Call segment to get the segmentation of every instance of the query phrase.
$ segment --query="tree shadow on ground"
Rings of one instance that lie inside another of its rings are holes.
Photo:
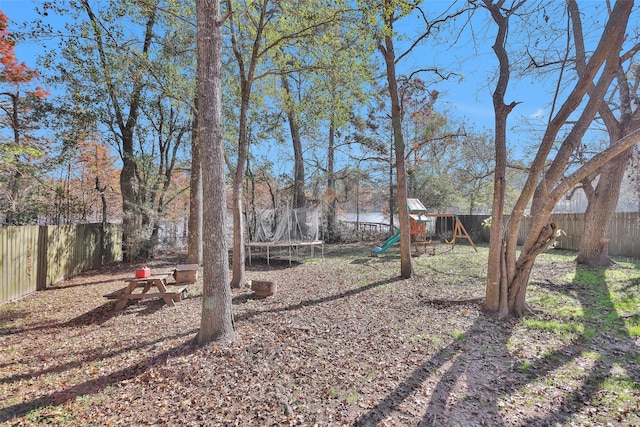
[[[588,374],[582,381],[582,386],[565,395],[560,405],[565,411],[557,411],[544,417],[537,417],[527,421],[527,425],[550,425],[570,420],[572,414],[600,398],[599,392],[608,380],[617,381],[616,367],[624,371],[632,384],[640,384],[640,372],[637,361],[640,360],[640,349],[634,337],[630,335],[620,313],[618,313],[611,298],[612,292],[605,276],[606,269],[600,268],[594,269],[578,265],[573,282],[559,287],[549,282],[538,284],[551,292],[560,292],[577,298],[580,302],[583,313],[582,323],[584,328],[581,338],[569,352],[577,356],[586,352],[591,353],[595,361]],[[539,361],[540,372],[549,372],[557,366],[553,355],[549,355]],[[580,285],[585,274],[591,276],[589,285]],[[538,367],[534,366],[532,370],[536,378],[540,378]],[[616,422],[625,422],[622,418]],[[544,365],[549,366],[544,370]]]
[[[246,263],[245,267],[246,271],[262,271],[283,270],[300,266],[303,263],[297,260],[293,260],[289,261],[288,259],[270,258],[268,265],[266,257],[253,257],[250,265]]]
[[[168,358],[174,358],[192,353],[195,348],[192,340],[184,344],[174,346],[156,355],[114,372],[60,390],[0,409],[0,423],[9,421],[16,417],[22,417],[32,411],[52,406],[59,406],[72,401],[79,397],[95,395],[109,387],[136,377],[155,366],[164,364]],[[173,341],[197,333],[197,329],[192,329],[181,333],[155,340],[139,341],[132,342],[128,345],[112,349],[94,348],[78,354],[74,361],[23,374],[17,374],[1,380],[5,383],[9,383],[32,379],[54,373],[60,373],[86,365],[92,362],[116,357],[121,354],[154,346],[160,343]],[[269,311],[278,312],[284,312],[301,309],[325,302],[347,297],[402,279],[396,278],[377,282],[338,294],[316,299],[305,300],[297,304]],[[90,314],[86,313],[67,322],[69,324],[82,324]],[[111,305],[107,302],[94,315],[99,318],[101,313],[105,315],[114,315],[104,311],[105,306]],[[245,319],[261,313],[249,313],[239,317]],[[121,315],[128,316],[134,316],[135,312],[131,311]]]
[[[330,295],[320,298],[304,300],[299,302],[299,303],[278,308],[256,311],[251,311],[235,317],[236,320],[245,320],[264,313],[278,313],[294,311],[340,299],[346,298],[382,286],[399,281],[405,280],[399,277],[374,282],[370,284],[349,290],[338,294]],[[238,299],[239,302],[245,302],[249,300],[248,298],[246,299]]]
[[[154,298],[142,301],[129,301],[126,307],[121,311],[116,311],[115,308],[117,301],[109,301],[82,314],[74,318],[64,322],[56,323],[36,324],[28,327],[9,327],[3,326],[3,321],[7,322],[17,317],[15,310],[5,312],[10,314],[15,313],[9,319],[5,313],[6,320],[0,318],[0,329],[3,335],[10,335],[28,332],[41,331],[45,332],[49,330],[54,331],[60,328],[75,327],[80,327],[90,325],[102,325],[110,319],[114,317],[122,314],[133,306],[145,308],[137,311],[137,316],[145,316],[150,315],[163,308],[165,304],[161,298]],[[29,310],[21,310],[27,314]]]
[[[5,422],[17,417],[21,417],[32,411],[50,406],[58,406],[74,400],[78,397],[88,395],[94,395],[108,387],[137,376],[154,366],[162,364],[170,357],[176,357],[191,353],[194,348],[190,341],[185,344],[174,346],[158,354],[132,366],[129,366],[109,374],[85,381],[81,383],[37,398],[0,409],[0,422]],[[30,379],[51,373],[60,373],[86,364],[95,361],[116,356],[123,353],[140,349],[163,342],[169,342],[186,336],[194,334],[198,331],[194,329],[157,340],[138,342],[136,344],[104,352],[100,349],[89,352],[81,353],[77,360],[26,374],[15,375],[1,380],[3,382],[15,382]]]
[[[547,291],[569,293],[580,302],[584,313],[582,320],[584,332],[568,343],[547,353],[543,357],[526,363],[526,369],[518,369],[521,362],[517,353],[507,348],[518,320],[508,319],[502,320],[483,315],[465,332],[464,337],[453,341],[415,369],[387,395],[365,414],[356,420],[355,426],[375,426],[400,409],[404,401],[422,389],[432,390],[419,426],[465,424],[470,414],[482,413],[483,421],[495,426],[506,425],[506,417],[512,417],[510,424],[516,421],[521,425],[557,425],[571,420],[574,415],[600,398],[598,394],[604,383],[613,377],[612,371],[617,365],[627,372],[629,382],[640,384],[640,373],[637,366],[640,352],[634,338],[629,335],[610,298],[610,294],[603,270],[595,271],[596,278],[590,288],[572,283],[561,286],[549,286]],[[564,390],[544,415],[518,413],[517,408],[499,407],[496,399],[510,396],[528,385],[545,378],[584,355],[585,351],[597,354],[596,361],[586,371],[573,390]],[[444,371],[434,386],[432,378]],[[489,375],[473,375],[479,371],[489,372]],[[603,318],[608,319],[606,327],[601,326]],[[575,279],[582,273],[578,266]],[[623,415],[616,422],[625,422]],[[603,311],[611,314],[603,317]],[[461,386],[464,394],[460,399]],[[456,420],[456,416],[467,417]],[[612,334],[619,334],[613,339]]]
[[[381,263],[389,263],[393,262],[395,263],[399,261],[400,261],[401,257],[399,253],[384,253],[384,254],[371,258],[374,259]]]
[[[25,318],[30,314],[30,310],[26,309],[12,309],[10,310],[4,310],[0,311],[0,336],[5,335],[9,335],[17,333],[22,331],[24,329],[19,329],[8,326],[8,324],[16,319]]]
[[[487,347],[485,353],[492,356],[481,369],[496,369],[495,360],[500,359],[500,366],[507,365],[506,360],[510,358],[506,345],[511,335],[513,323],[489,318],[479,318],[467,331],[464,338],[457,339],[443,348],[427,361],[418,366],[383,399],[376,404],[372,409],[357,420],[354,425],[363,427],[376,426],[383,422],[389,415],[398,410],[404,401],[424,387],[429,388],[430,378],[439,371],[446,370],[441,380],[432,388],[430,401],[426,405],[425,415],[420,425],[450,425],[455,423],[447,416],[446,406],[449,396],[460,378],[466,375],[470,384],[467,389],[468,393],[478,400],[478,405],[483,405],[483,411],[492,415],[492,425],[501,425],[495,423],[500,420],[498,403],[485,397],[487,384],[473,383],[473,375],[467,375],[467,364],[478,357],[478,349],[484,343]],[[486,341],[487,324],[491,324],[491,342]],[[492,378],[504,374],[498,370]],[[493,380],[491,387],[497,386]]]
[[[120,273],[117,277],[103,280],[87,282],[79,283],[55,284],[49,286],[42,290],[46,292],[49,291],[54,291],[72,288],[83,287],[88,287],[100,285],[102,284],[113,283],[117,281],[122,281],[129,276],[124,276]]]

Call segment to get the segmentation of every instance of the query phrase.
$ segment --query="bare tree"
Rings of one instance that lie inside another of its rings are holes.
[[[525,301],[527,284],[536,257],[554,243],[557,235],[557,226],[550,218],[553,208],[559,199],[572,188],[603,165],[640,141],[640,130],[625,135],[617,142],[588,160],[576,170],[566,170],[569,160],[592,122],[614,77],[619,64],[619,55],[633,3],[626,0],[616,2],[604,27],[599,42],[577,80],[569,92],[564,102],[550,119],[540,143],[521,194],[513,209],[508,225],[503,229],[504,191],[504,163],[507,155],[503,149],[506,138],[506,117],[517,103],[505,104],[504,100],[510,72],[509,57],[506,48],[509,20],[526,3],[521,0],[510,2],[507,6],[505,0],[482,0],[499,28],[494,50],[499,60],[499,79],[493,96],[496,116],[496,164],[493,214],[486,295],[486,309],[505,315],[521,316],[528,310]],[[517,255],[517,240],[521,221],[529,204],[532,221],[524,244]],[[578,116],[566,136],[561,139],[560,134],[572,114]],[[553,147],[557,147],[556,155],[550,156]]]
[[[597,172],[583,180],[581,186],[587,197],[588,203],[585,215],[585,229],[581,240],[577,262],[591,266],[610,266],[612,262],[608,254],[609,230],[612,215],[615,211],[627,165],[635,148],[631,147],[601,167]],[[640,46],[636,44],[620,55],[619,65],[615,73],[617,83],[613,91],[617,98],[601,105],[599,113],[608,133],[610,145],[614,144],[623,137],[640,126],[640,111],[637,107],[638,103],[638,75],[631,70],[638,65],[633,60]],[[567,0],[576,43],[576,69],[580,74],[587,65],[585,43],[583,39],[583,26],[576,0]],[[593,182],[597,176],[597,184]],[[628,64],[625,71],[624,64]]]

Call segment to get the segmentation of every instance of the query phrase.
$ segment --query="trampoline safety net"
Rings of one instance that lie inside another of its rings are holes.
[[[318,241],[320,236],[319,233],[320,211],[319,207],[312,207],[308,208],[299,208],[295,209],[287,208],[257,212],[253,221],[249,220],[249,224],[253,231],[249,233],[251,242],[257,243],[307,241]]]

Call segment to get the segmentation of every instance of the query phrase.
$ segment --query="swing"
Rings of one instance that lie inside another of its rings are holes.
[[[451,242],[447,241],[447,243],[451,244],[453,248],[458,237],[467,239],[467,240],[476,252],[478,251],[475,245],[468,234],[465,228],[460,221],[457,214],[453,214],[451,217],[452,219],[452,223],[453,229]]]
[[[416,245],[416,254],[420,255],[419,245],[423,244],[425,249],[432,241],[432,236],[440,229],[440,238],[445,242],[452,245],[452,250],[455,245],[456,238],[461,237],[467,239],[477,253],[477,249],[459,219],[457,214],[428,214],[423,204],[417,199],[407,199],[410,221],[410,229],[411,239]],[[427,241],[427,222],[429,222],[429,237]],[[451,240],[447,240],[447,235],[450,229],[451,235]],[[448,222],[447,218],[451,218],[451,228],[448,227]],[[430,218],[435,218],[435,223],[431,222]],[[435,255],[435,247],[432,248],[433,255]]]
[[[445,237],[444,238],[445,243],[450,244],[455,244],[455,240],[456,236],[454,230],[454,221],[458,219],[457,218],[451,217],[451,228],[448,227],[448,218],[450,217],[445,217],[442,222],[444,225],[444,232],[441,234]],[[447,240],[447,235],[449,230],[451,230],[451,240]]]

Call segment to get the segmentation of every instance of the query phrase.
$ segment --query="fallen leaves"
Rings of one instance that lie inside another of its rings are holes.
[[[582,349],[546,331],[533,332],[517,321],[500,321],[482,314],[479,298],[484,288],[482,262],[464,262],[464,257],[482,257],[462,247],[453,252],[415,260],[416,278],[408,280],[397,279],[398,262],[368,257],[369,245],[341,246],[342,258],[332,257],[328,246],[324,261],[282,267],[275,263],[269,268],[256,258],[246,274],[253,279],[278,281],[277,294],[256,300],[249,289],[234,289],[234,311],[238,336],[231,346],[194,347],[191,342],[199,327],[201,283],[191,286],[190,297],[170,308],[157,299],[131,305],[119,314],[100,296],[118,287],[130,268],[115,266],[67,281],[58,287],[0,307],[0,423],[19,425],[46,423],[73,425],[304,425],[337,426],[358,424],[400,426],[436,422],[442,425],[521,425],[523,420],[546,416],[563,416],[565,401],[596,368],[598,360],[581,354]],[[581,405],[568,414],[577,420],[610,419],[638,420],[637,404],[609,406],[586,393],[578,395]],[[628,353],[636,350],[627,341],[617,340],[611,345]],[[169,268],[179,260],[157,260]],[[560,274],[571,265],[553,264]],[[533,381],[526,374],[530,368],[535,375]],[[564,385],[554,381],[564,377]]]

